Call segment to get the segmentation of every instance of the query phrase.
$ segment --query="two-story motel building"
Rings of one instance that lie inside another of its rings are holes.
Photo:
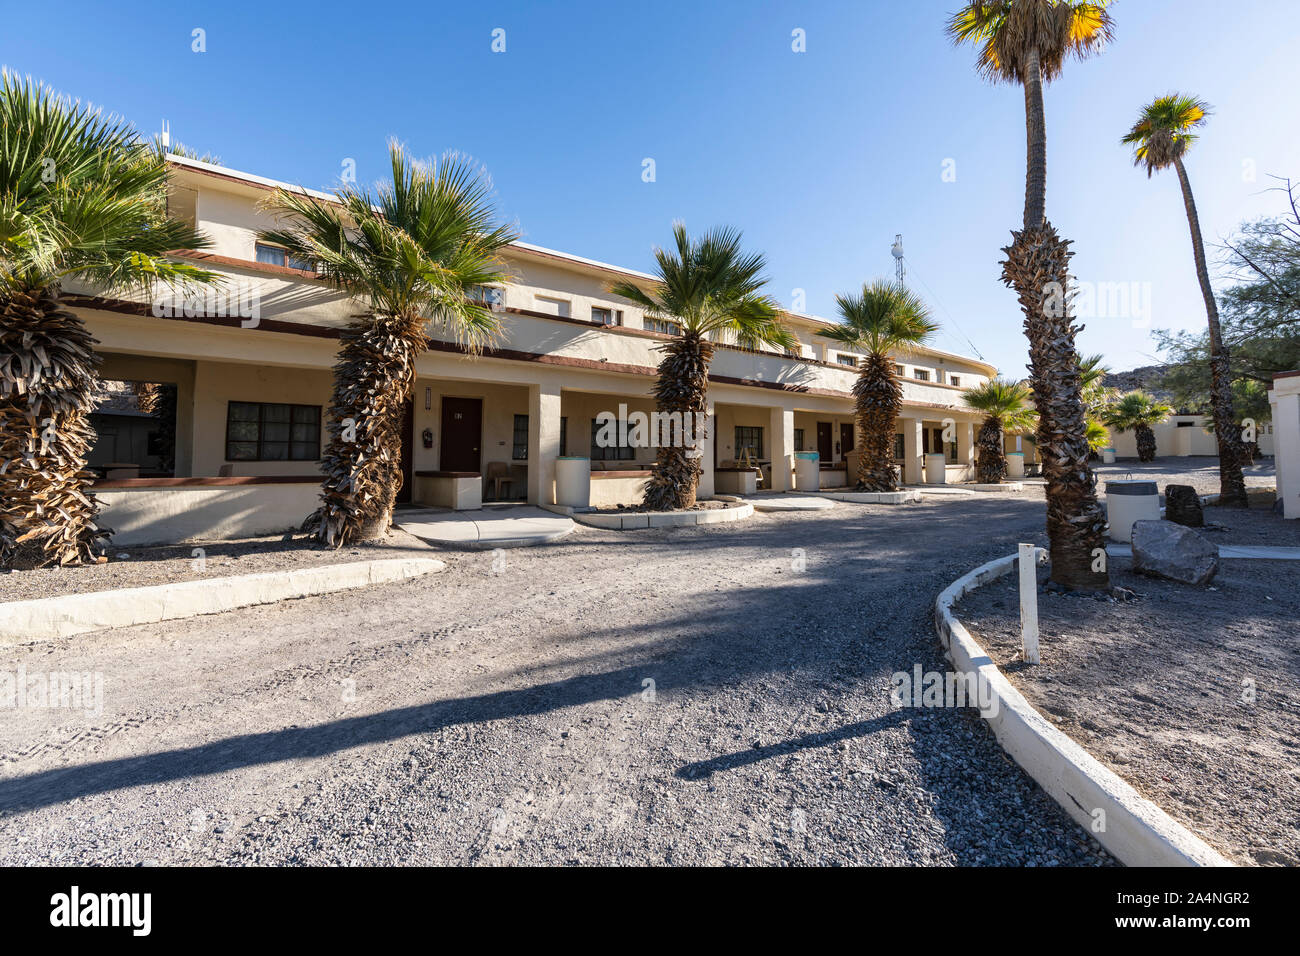
[[[227,301],[169,310],[153,302],[98,298],[88,289],[69,288],[71,304],[99,341],[104,379],[173,384],[176,389],[174,466],[169,474],[150,476],[149,462],[113,461],[114,453],[99,449],[90,462],[117,465],[95,488],[122,543],[224,537],[286,529],[313,510],[339,331],[360,308],[256,236],[273,222],[259,204],[280,182],[185,158],[173,157],[169,209],[212,237],[212,249],[189,255],[226,279]],[[662,344],[674,328],[647,318],[638,307],[605,291],[615,279],[654,283],[647,274],[519,242],[505,256],[516,279],[503,288],[483,291],[501,311],[503,333],[497,345],[472,358],[431,330],[432,346],[420,358],[403,451],[407,501],[441,475],[483,475],[483,495],[543,504],[554,502],[555,461],[566,455],[592,458],[593,504],[637,502],[654,457],[654,448],[601,448],[593,441],[593,422],[602,411],[653,411],[650,393]],[[830,323],[812,316],[785,314],[800,343],[792,354],[750,351],[720,342],[711,367],[710,392],[713,414],[704,449],[700,497],[714,493],[716,476],[744,454],[762,462],[770,490],[791,490],[793,455],[800,450],[820,452],[823,488],[851,482],[846,466],[855,446],[851,389],[858,356],[820,334]],[[905,394],[896,451],[904,482],[920,483],[925,453],[946,452],[950,481],[972,480],[977,416],[961,405],[961,392],[996,373],[982,361],[926,348],[898,359]]]

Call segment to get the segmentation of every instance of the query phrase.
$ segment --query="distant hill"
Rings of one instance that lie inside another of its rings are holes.
[[[1166,399],[1171,398],[1171,393],[1160,386],[1167,367],[1160,365],[1153,365],[1122,372],[1112,372],[1106,375],[1103,381],[1106,386],[1125,392],[1141,389],[1149,392],[1158,397]]]

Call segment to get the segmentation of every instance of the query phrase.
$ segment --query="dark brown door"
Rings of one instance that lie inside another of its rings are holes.
[[[442,397],[440,469],[444,471],[467,472],[481,472],[482,399]]]
[[[832,432],[832,422],[817,422],[817,449],[821,463],[829,463],[833,461]]]
[[[840,430],[841,457],[846,458],[849,453],[854,450],[855,444],[855,428],[853,424],[847,424],[841,423]]]
[[[412,499],[413,477],[414,404],[409,399],[405,404],[401,436],[402,443],[401,454],[401,467],[403,478],[403,484],[396,498],[397,503],[410,503]]]

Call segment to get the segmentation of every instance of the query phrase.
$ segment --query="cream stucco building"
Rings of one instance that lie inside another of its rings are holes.
[[[95,297],[93,290],[70,288],[71,302],[100,343],[104,379],[174,384],[176,390],[175,463],[171,477],[117,477],[96,488],[134,541],[150,536],[142,522],[167,513],[175,525],[161,541],[273,529],[288,512],[311,507],[323,444],[338,331],[359,308],[256,238],[273,221],[258,205],[279,182],[184,158],[172,157],[171,213],[191,220],[214,241],[211,250],[189,255],[226,278],[225,295],[198,302],[157,303]],[[520,242],[506,256],[515,280],[501,289],[484,291],[501,312],[503,335],[492,349],[472,358],[433,329],[430,349],[420,358],[404,452],[407,496],[416,496],[446,475],[483,475],[483,494],[543,504],[554,501],[555,462],[561,455],[592,457],[594,503],[636,501],[654,458],[654,448],[595,448],[593,420],[601,411],[649,410],[659,347],[673,330],[648,320],[636,306],[606,291],[614,280],[654,282],[650,275]],[[705,444],[701,497],[715,492],[715,478],[747,449],[764,464],[766,483],[777,492],[792,488],[793,455],[799,450],[821,452],[823,487],[847,483],[845,464],[855,446],[851,391],[857,357],[821,334],[830,323],[812,316],[786,314],[800,344],[792,355],[750,351],[720,342],[710,375],[711,424]],[[926,452],[946,453],[950,482],[972,479],[977,416],[962,407],[960,393],[996,374],[992,365],[965,357],[927,348],[900,359],[905,403],[897,440],[899,466],[905,483],[920,483]],[[261,507],[265,517],[245,521]]]

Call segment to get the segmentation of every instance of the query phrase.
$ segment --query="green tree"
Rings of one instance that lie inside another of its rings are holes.
[[[1036,415],[1032,409],[1032,394],[1026,385],[997,377],[964,392],[962,398],[966,406],[985,415],[976,440],[978,451],[976,468],[979,483],[998,484],[1006,477],[1005,438],[1007,432],[1027,432],[1036,425]]]
[[[453,153],[436,162],[413,161],[399,143],[390,143],[391,178],[374,193],[349,186],[339,188],[330,202],[304,192],[277,190],[265,204],[286,222],[284,228],[265,231],[261,237],[314,264],[322,280],[362,302],[365,312],[342,331],[329,414],[329,441],[323,457],[322,505],[307,521],[322,543],[336,548],[386,533],[403,479],[401,468],[401,426],[415,378],[415,361],[427,347],[429,328],[442,330],[473,354],[499,335],[499,317],[472,293],[481,285],[506,283],[511,279],[500,253],[517,236],[510,226],[496,224],[491,181],[481,167]]]
[[[66,565],[100,561],[108,531],[96,525],[99,505],[89,488],[94,476],[85,463],[96,436],[89,420],[99,393],[97,344],[82,319],[63,305],[63,285],[73,279],[105,292],[153,292],[159,283],[212,283],[216,277],[203,269],[166,258],[170,250],[205,248],[209,242],[190,225],[166,216],[167,167],[164,157],[128,124],[61,97],[43,85],[5,72],[0,79],[0,567],[11,567],[21,544],[36,564]]]
[[[681,331],[660,349],[663,353],[653,394],[658,412],[690,417],[697,422],[707,422],[708,375],[716,340],[732,337],[741,347],[754,348],[763,345],[784,349],[795,346],[793,334],[782,324],[777,303],[763,292],[765,260],[761,254],[742,251],[740,231],[718,227],[693,240],[682,223],[673,224],[674,250],[656,249],[657,283],[649,292],[629,281],[612,284],[608,291],[640,306],[649,317],[672,321]],[[699,451],[681,443],[659,442],[655,471],[645,487],[644,506],[652,510],[682,510],[694,507],[701,470]]]
[[[1105,412],[1105,425],[1121,433],[1132,430],[1135,434],[1139,461],[1146,463],[1154,460],[1157,454],[1157,445],[1152,426],[1166,421],[1173,413],[1173,408],[1141,390],[1124,394]]]
[[[1121,142],[1134,148],[1135,164],[1145,167],[1149,177],[1172,166],[1177,172],[1191,235],[1195,267],[1207,314],[1211,390],[1210,401],[1219,455],[1220,481],[1220,501],[1225,506],[1248,507],[1248,501],[1242,467],[1245,454],[1233,405],[1230,353],[1223,339],[1218,308],[1210,278],[1196,204],[1184,162],[1184,156],[1198,137],[1193,131],[1205,124],[1209,111],[1207,104],[1191,96],[1175,93],[1159,97],[1143,108],[1138,120]]]
[[[895,283],[878,280],[864,286],[859,294],[837,295],[837,307],[842,322],[823,331],[821,335],[864,353],[853,388],[857,428],[864,442],[857,477],[858,489],[874,492],[895,491],[898,486],[894,463],[896,423],[902,407],[902,390],[896,371],[895,357],[908,355],[931,338],[939,327],[931,321],[929,311],[917,295]]]
[[[1068,59],[1082,59],[1099,51],[1114,35],[1108,0],[974,0],[949,19],[948,34],[956,43],[976,46],[978,71],[988,80],[1022,85],[1025,98],[1027,143],[1025,204],[1022,230],[1014,232],[1003,267],[1003,282],[1015,289],[1023,312],[1030,353],[1030,381],[1039,415],[1037,442],[1045,478],[1052,581],[1070,590],[1098,590],[1110,587],[1107,572],[1096,569],[1094,555],[1105,546],[1105,517],[1096,496],[1096,479],[1087,462],[1090,452],[1074,324],[1069,303],[1069,242],[1061,238],[1046,217],[1047,142],[1043,87],[1060,76]]]

